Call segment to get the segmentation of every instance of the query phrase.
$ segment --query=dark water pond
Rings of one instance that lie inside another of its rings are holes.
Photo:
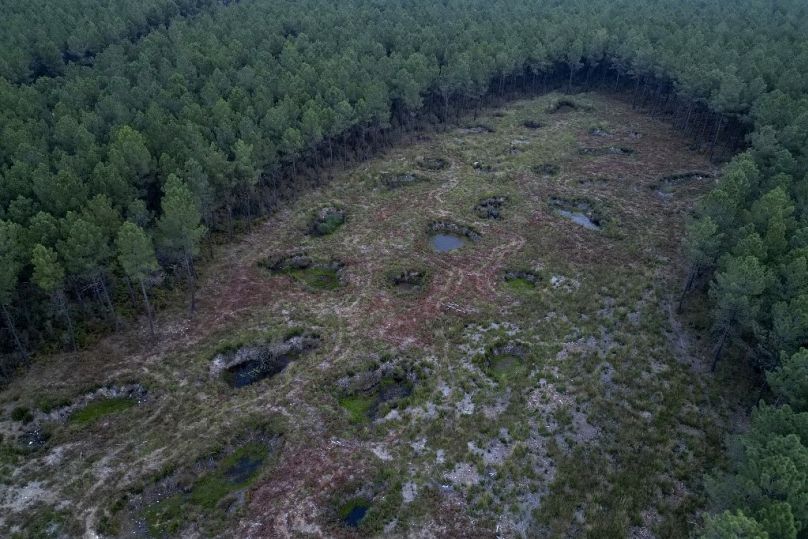
[[[291,361],[291,357],[285,354],[274,358],[258,359],[245,362],[228,369],[225,378],[233,388],[241,388],[277,374],[284,370]]]
[[[347,513],[343,520],[346,525],[353,527],[357,527],[362,520],[365,516],[368,510],[368,506],[363,504],[355,504]]]
[[[456,235],[450,234],[436,233],[431,236],[430,241],[433,249],[437,252],[449,252],[461,248],[465,243],[464,238]]]
[[[228,481],[233,484],[241,484],[245,483],[251,479],[262,465],[264,460],[263,456],[246,455],[241,457],[229,468],[225,471],[225,475]]]

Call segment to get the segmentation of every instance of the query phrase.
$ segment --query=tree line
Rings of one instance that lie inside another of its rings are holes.
[[[205,9],[220,5],[217,0],[147,0],[138,2],[85,0],[55,3],[42,0],[19,2],[12,0],[0,0],[0,11],[4,16],[4,31],[0,36],[0,45],[4,51],[0,58],[0,76],[11,82],[25,83],[40,77],[60,76],[68,63],[92,64],[95,54],[112,44],[122,40],[135,40],[158,26],[170,24],[173,19],[187,17]]]
[[[719,139],[749,146],[728,164],[716,189],[703,201],[689,226],[685,250],[692,268],[681,296],[684,306],[695,289],[708,291],[714,324],[715,360],[749,361],[762,371],[806,373],[804,347],[808,345],[808,96],[808,6],[797,0],[747,0],[732,6],[718,0],[554,0],[539,2],[500,0],[372,0],[218,3],[184,0],[130,3],[72,0],[57,6],[2,2],[11,16],[0,58],[0,304],[6,368],[44,342],[75,348],[91,333],[118,326],[135,304],[152,321],[151,293],[162,278],[186,283],[191,309],[195,299],[195,261],[210,230],[232,230],[235,220],[261,215],[325,164],[365,157],[392,134],[423,124],[450,120],[461,110],[479,107],[488,96],[516,89],[541,91],[551,84],[571,90],[592,84],[629,90],[636,104],[674,120],[677,127],[714,149]],[[806,496],[806,483],[773,487],[758,476],[757,495],[741,498],[714,497],[717,509],[732,509],[710,521],[713,527],[755,525],[772,537],[790,536],[769,522],[792,522],[795,535],[808,526],[808,518],[798,501]],[[777,456],[799,469],[808,441],[796,429],[782,435],[802,449]],[[802,417],[794,400],[776,413]],[[741,467],[722,480],[742,477]]]

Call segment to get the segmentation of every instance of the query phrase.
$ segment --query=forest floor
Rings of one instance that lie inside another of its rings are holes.
[[[192,319],[178,309],[160,313],[158,341],[150,345],[145,326],[111,335],[86,351],[41,359],[0,394],[0,529],[3,534],[136,536],[353,537],[373,535],[432,537],[521,536],[686,537],[702,501],[702,474],[718,456],[736,406],[707,372],[709,350],[691,328],[700,321],[677,319],[674,308],[684,271],[679,252],[685,217],[699,196],[711,188],[717,171],[667,124],[632,111],[625,102],[594,94],[570,97],[576,107],[550,112],[560,95],[515,102],[441,133],[428,134],[342,172],[220,250],[201,273],[199,310]],[[254,357],[282,361],[277,374],[252,382],[241,360]],[[324,206],[343,210],[345,223],[329,222],[322,237],[308,232]],[[431,242],[434,234],[460,235],[461,248],[437,253]],[[298,253],[307,263],[284,267],[281,256]]]

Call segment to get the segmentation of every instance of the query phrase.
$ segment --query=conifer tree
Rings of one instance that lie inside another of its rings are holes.
[[[190,292],[189,311],[193,313],[196,307],[196,289],[194,265],[194,257],[198,255],[200,242],[205,232],[205,228],[201,223],[201,218],[199,210],[190,190],[184,182],[176,175],[170,175],[163,189],[163,196],[161,200],[162,214],[157,223],[160,247],[166,251],[170,257],[179,262],[185,270]]]
[[[128,278],[140,285],[149,324],[150,336],[155,339],[154,318],[147,290],[147,282],[150,275],[158,269],[157,262],[152,241],[142,228],[135,224],[127,221],[120,228],[116,239],[117,259]]]

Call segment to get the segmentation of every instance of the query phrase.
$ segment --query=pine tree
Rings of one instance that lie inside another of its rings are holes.
[[[106,266],[112,253],[108,240],[108,233],[99,226],[71,212],[66,219],[66,238],[58,243],[58,251],[64,261],[66,269],[75,277],[91,284],[101,302],[105,304],[116,327],[118,324],[117,315],[109,294],[106,282]]]
[[[728,257],[723,271],[717,274],[709,293],[715,304],[713,309],[714,329],[717,339],[711,370],[715,370],[727,340],[738,335],[744,331],[756,329],[761,297],[769,282],[770,276],[766,267],[753,255],[743,257]]]
[[[798,412],[808,412],[808,349],[804,348],[790,356],[783,357],[780,367],[767,374],[767,380],[773,390]],[[808,445],[808,438],[803,441]]]
[[[120,228],[116,239],[117,259],[128,278],[139,283],[143,298],[149,324],[150,334],[153,340],[155,338],[154,319],[146,284],[150,275],[159,268],[157,262],[152,241],[142,228],[135,224],[127,221]]]
[[[65,271],[58,259],[58,255],[56,251],[41,244],[36,244],[32,250],[33,282],[52,297],[55,304],[64,317],[68,327],[68,332],[72,349],[76,351],[75,333],[67,299],[64,292]]]
[[[18,224],[0,219],[0,306],[10,333],[20,354],[24,359],[28,359],[28,352],[22,342],[8,308],[12,300],[22,266],[22,227]]]
[[[769,539],[768,533],[763,529],[759,523],[752,518],[748,517],[738,510],[734,513],[726,511],[718,515],[706,515],[704,527],[700,535],[700,539]]]
[[[713,265],[718,255],[721,244],[722,235],[718,231],[718,227],[708,215],[689,223],[683,244],[686,258],[689,262],[690,268],[686,282],[681,293],[678,308],[680,312],[686,294],[692,287],[695,280],[699,274]]]
[[[190,190],[180,178],[175,175],[170,175],[163,189],[164,194],[161,203],[163,213],[157,222],[159,244],[170,256],[181,263],[185,270],[190,290],[190,303],[189,308],[191,313],[195,312],[196,302],[195,277],[193,263],[194,257],[198,255],[200,242],[205,233],[205,228],[201,223],[201,218],[197,203]]]

